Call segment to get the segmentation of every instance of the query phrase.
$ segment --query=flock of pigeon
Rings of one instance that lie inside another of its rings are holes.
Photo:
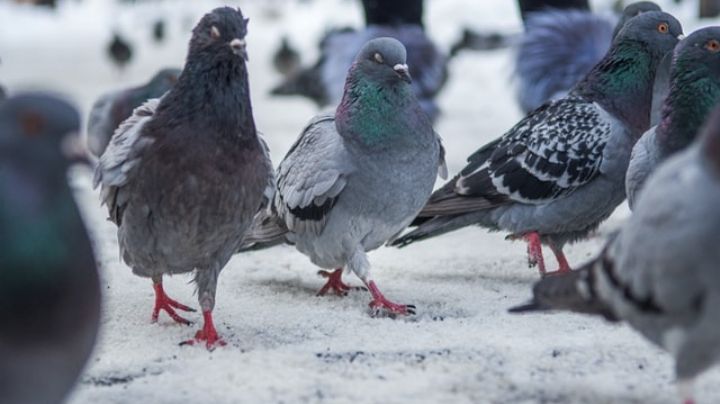
[[[417,308],[385,298],[372,274],[367,252],[385,245],[400,247],[470,225],[509,233],[509,238],[527,240],[529,264],[538,266],[542,278],[533,288],[533,300],[510,310],[516,312],[560,309],[600,315],[611,321],[625,321],[674,356],[683,401],[692,402],[690,382],[720,356],[720,275],[714,237],[720,223],[720,107],[720,27],[701,28],[684,38],[680,22],[649,1],[629,5],[615,32],[607,31],[608,50],[585,72],[563,72],[565,84],[543,91],[547,99],[503,135],[470,155],[466,168],[433,193],[436,176],[447,177],[442,141],[431,125],[438,111],[431,99],[443,81],[445,61],[425,35],[416,9],[410,23],[373,17],[371,1],[364,1],[369,24],[366,30],[333,32],[323,41],[324,55],[311,70],[288,69],[290,78],[331,77],[343,84],[314,80],[322,89],[321,103],[337,106],[334,111],[317,115],[307,125],[275,170],[266,145],[255,128],[248,86],[246,39],[248,21],[239,9],[221,7],[206,14],[194,28],[184,69],[160,71],[147,85],[101,97],[90,114],[88,149],[97,156],[94,181],[116,227],[121,257],[136,275],[151,279],[155,294],[152,321],[163,311],[178,323],[191,324],[177,312],[195,310],[170,298],[162,285],[163,275],[193,272],[204,324],[185,344],[202,344],[209,350],[225,344],[212,323],[218,277],[233,254],[284,244],[293,245],[319,267],[327,282],[318,293],[347,294],[351,288],[341,280],[345,270],[359,276],[369,293],[371,314],[412,315]],[[4,403],[57,402],[70,391],[92,350],[99,325],[100,289],[92,248],[65,175],[68,165],[85,159],[71,134],[80,130],[80,116],[67,101],[42,93],[15,94],[0,103],[0,248],[3,264],[0,274],[0,356],[0,400]],[[595,259],[573,270],[563,254],[564,245],[587,237],[628,197],[634,213]],[[547,272],[541,245],[548,245],[559,263],[557,271]],[[526,38],[520,46],[527,47],[539,38]],[[529,20],[526,36],[534,36]]]

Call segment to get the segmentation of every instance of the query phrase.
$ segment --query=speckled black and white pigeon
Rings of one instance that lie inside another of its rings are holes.
[[[175,309],[190,310],[166,296],[162,286],[162,275],[195,272],[199,303],[204,315],[204,326],[191,341],[205,341],[209,349],[225,343],[218,336],[212,320],[218,275],[242,241],[245,232],[264,199],[263,194],[271,178],[272,169],[264,144],[257,135],[251,109],[246,62],[247,21],[239,9],[223,7],[206,14],[194,29],[185,66],[175,86],[162,99],[150,101],[135,111],[132,117],[123,123],[100,159],[96,174],[96,184],[102,185],[103,202],[108,206],[110,217],[118,226],[118,238],[122,257],[137,275],[152,278],[156,299],[152,320],[156,321],[160,310],[164,310],[177,322],[190,323],[175,313]]]
[[[682,31],[679,22],[669,14],[661,12],[648,12],[631,19],[618,36],[608,54],[568,96],[548,103],[528,115],[503,136],[481,148],[469,157],[467,166],[453,179],[434,193],[415,223],[420,226],[392,243],[402,246],[466,226],[476,224],[495,230],[509,231],[512,238],[523,238],[529,242],[529,260],[531,264],[538,264],[541,274],[546,274],[540,242],[549,245],[557,258],[561,272],[570,270],[561,248],[567,243],[583,238],[609,216],[625,198],[625,175],[632,147],[636,141],[649,127],[651,99],[655,68],[664,55],[673,49]]]
[[[381,246],[409,224],[430,195],[437,175],[445,176],[444,153],[439,136],[434,132],[430,120],[420,107],[412,91],[404,46],[393,38],[377,38],[368,42],[358,54],[348,74],[343,98],[335,113],[319,115],[310,122],[279,166],[276,192],[270,215],[249,239],[274,227],[284,230],[274,235],[286,238],[321,268],[336,269],[333,273],[320,271],[329,280],[318,294],[330,291],[343,294],[350,288],[340,280],[344,269],[354,272],[368,288],[372,296],[371,307],[376,312],[384,311],[394,314],[414,314],[414,307],[393,303],[384,297],[370,274],[370,265],[366,253]]]
[[[0,106],[0,325],[0,402],[4,404],[61,403],[75,384],[92,351],[99,326],[100,310],[100,290],[97,269],[90,241],[66,178],[68,166],[72,162],[65,153],[78,134],[80,121],[78,111],[67,102],[55,96],[36,93],[14,95]]]
[[[720,99],[720,27],[707,27],[694,32],[682,41],[675,50],[671,72],[671,84],[669,94],[665,101],[660,124],[652,128],[642,136],[633,149],[626,177],[626,191],[630,207],[634,207],[635,201],[647,178],[664,159],[688,146],[695,138],[701,126]]]
[[[553,2],[532,0],[519,2],[525,25],[525,32],[521,38],[515,58],[515,70],[514,75],[518,82],[517,95],[518,103],[525,113],[531,112],[547,101],[565,96],[604,57],[611,45],[614,37],[629,19],[643,12],[662,10],[657,4],[649,1],[634,2],[625,7],[616,25],[606,17],[591,12],[587,1],[573,2]]]
[[[651,341],[669,351],[676,359],[675,369],[684,403],[692,403],[692,380],[720,359],[720,251],[717,247],[717,233],[720,223],[720,109],[716,109],[711,115],[704,133],[692,146],[663,163],[649,179],[647,185],[638,198],[635,211],[598,257],[576,271],[566,274],[547,277],[536,284],[533,291],[534,301],[510,310],[516,312],[557,309],[600,315],[611,321],[625,321]]]
[[[410,73],[413,78],[412,88],[423,109],[434,120],[439,114],[439,109],[434,100],[447,80],[447,56],[439,50],[425,32],[422,20],[424,0],[363,0],[366,27],[358,30],[350,29],[338,29],[330,31],[320,42],[320,60],[310,68],[304,69],[275,88],[272,94],[281,95],[300,95],[309,97],[320,106],[337,105],[342,99],[346,74],[356,55],[366,42],[376,37],[393,37],[402,42],[407,50]]]
[[[141,86],[108,93],[100,97],[93,105],[89,115],[87,131],[87,144],[89,151],[98,158],[105,150],[114,132],[122,122],[131,116],[134,109],[151,99],[158,98],[167,92],[176,82],[181,70],[173,68],[166,68],[156,73],[149,82]]]

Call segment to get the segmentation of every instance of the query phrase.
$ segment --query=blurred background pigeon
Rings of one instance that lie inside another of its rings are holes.
[[[123,121],[131,116],[134,109],[140,106],[148,100],[154,98],[159,98],[174,86],[182,70],[174,68],[161,69],[148,83],[141,86],[112,92],[102,96],[93,104],[89,116],[87,130],[87,145],[90,152],[97,157],[101,156],[115,131]]]
[[[1,84],[0,87],[0,102],[4,101],[7,97],[7,93],[5,89]]]
[[[163,18],[159,18],[153,23],[152,28],[152,33],[153,39],[156,43],[160,43],[164,42],[166,35],[166,23]]]
[[[199,303],[203,313],[204,326],[189,343],[204,342],[208,350],[225,344],[216,331],[212,317],[219,273],[239,246],[262,202],[264,192],[271,180],[272,168],[263,142],[258,138],[253,118],[248,85],[246,43],[247,23],[239,9],[223,7],[206,14],[194,29],[185,67],[176,84],[164,97],[146,103],[121,125],[99,162],[95,183],[102,186],[103,201],[107,206],[111,220],[118,225],[118,239],[122,257],[136,275],[152,278],[156,299],[152,320],[157,321],[160,310],[165,310],[176,322],[190,324],[177,314],[174,309],[189,311],[188,307],[169,298],[163,289],[162,278],[164,274],[194,272]]]
[[[108,45],[107,50],[108,55],[113,63],[120,69],[122,69],[131,61],[133,54],[132,48],[128,41],[116,32]]]
[[[673,154],[685,148],[692,143],[701,126],[720,99],[720,27],[709,27],[695,31],[681,42],[676,48],[671,73],[670,95],[666,98],[662,112],[662,122],[644,134],[634,147],[626,177],[626,191],[630,207],[634,207],[635,201],[647,178],[661,162]]]
[[[675,368],[683,403],[693,403],[691,383],[696,376],[714,364],[720,358],[720,272],[717,265],[720,260],[720,251],[717,247],[716,236],[720,223],[718,208],[720,204],[720,109],[715,109],[703,136],[694,146],[662,164],[650,178],[646,187],[641,193],[632,216],[610,240],[599,256],[576,271],[543,279],[533,288],[534,300],[530,303],[510,310],[516,312],[556,309],[600,315],[611,321],[625,321],[651,341],[669,351],[676,358]]]
[[[98,330],[100,313],[100,295],[97,269],[90,241],[66,178],[69,160],[63,153],[70,150],[69,145],[78,142],[79,114],[72,105],[54,96],[38,94],[19,94],[0,104],[0,321],[0,402],[5,404],[50,403],[62,402],[76,382],[93,348]]]
[[[273,57],[273,66],[277,72],[286,77],[292,77],[298,72],[301,66],[301,60],[299,52],[290,45],[289,39],[287,36],[283,36],[281,40],[281,46],[275,53]]]
[[[660,7],[648,0],[627,5],[615,29],[611,20],[591,12],[587,1],[518,0],[525,27],[525,32],[520,41],[515,60],[515,76],[518,82],[517,95],[519,105],[525,113],[531,112],[547,101],[564,96],[604,57],[610,47],[613,38],[628,19],[642,12],[653,11],[660,11]]]
[[[439,171],[444,171],[444,151],[427,115],[423,112],[412,93],[405,49],[401,43],[391,38],[377,38],[368,42],[357,56],[348,74],[342,101],[334,114],[323,114],[314,118],[302,133],[279,167],[277,187],[271,216],[259,219],[247,241],[270,242],[263,234],[285,237],[315,264],[334,272],[320,271],[328,280],[319,295],[330,291],[342,295],[351,288],[342,281],[343,270],[352,271],[361,279],[372,295],[371,307],[375,313],[414,314],[414,306],[397,304],[384,297],[370,273],[370,265],[366,252],[376,249],[405,228],[422,207],[430,194]]]
[[[395,0],[391,1],[363,0],[366,27],[362,29],[332,29],[320,42],[320,58],[314,66],[305,69],[274,88],[271,92],[276,95],[300,95],[312,99],[318,106],[337,105],[342,98],[346,73],[358,52],[369,39],[385,36],[392,37],[402,41],[408,52],[408,63],[413,81],[413,89],[424,111],[434,120],[440,113],[434,99],[447,81],[447,57],[441,52],[427,35],[424,28],[422,19],[424,9],[423,0]]]
[[[682,33],[680,23],[668,13],[648,12],[630,20],[621,32],[608,53],[574,89],[568,96],[544,105],[530,114],[503,136],[481,148],[468,158],[468,165],[452,180],[434,193],[416,221],[418,228],[395,241],[392,245],[402,246],[474,224],[492,229],[509,231],[511,239],[525,239],[528,243],[529,264],[538,265],[541,275],[546,275],[541,243],[548,244],[556,257],[561,273],[571,269],[562,251],[565,244],[584,238],[612,213],[625,198],[625,174],[633,144],[650,126],[651,91],[656,67],[667,52],[671,52]]]

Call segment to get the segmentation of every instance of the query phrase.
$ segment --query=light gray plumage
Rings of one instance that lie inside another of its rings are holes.
[[[530,264],[538,264],[541,273],[546,273],[540,243],[547,243],[555,253],[561,271],[570,270],[562,250],[565,244],[585,237],[610,215],[625,198],[625,175],[632,147],[636,141],[649,127],[652,88],[655,68],[664,55],[672,50],[682,32],[680,24],[672,15],[660,12],[646,12],[630,20],[619,34],[607,55],[565,98],[549,102],[531,113],[498,139],[482,147],[468,158],[468,165],[453,179],[434,193],[414,224],[418,227],[392,244],[402,246],[448,232],[468,225],[477,224],[490,229],[509,231],[512,238],[524,238],[529,242]]]
[[[688,149],[669,159],[653,173],[637,201],[635,211],[598,257],[578,270],[566,275],[546,277],[534,286],[534,301],[510,310],[517,312],[553,309],[561,309],[601,315],[613,321],[624,320],[651,341],[669,351],[676,358],[676,376],[681,381],[688,382],[720,359],[720,253],[717,247],[717,235],[720,222],[720,108],[713,113],[702,138]]]
[[[647,178],[663,160],[688,146],[694,139],[701,126],[714,107],[720,100],[720,27],[707,27],[694,32],[682,41],[675,49],[670,77],[669,93],[664,102],[661,121],[642,136],[633,149],[626,177],[626,191],[630,208],[634,206],[635,201]]]
[[[174,85],[180,73],[180,69],[169,68],[160,70],[149,82],[141,86],[111,92],[103,95],[94,103],[89,114],[87,130],[87,142],[88,150],[96,157],[102,155],[112,136],[121,123],[132,115],[133,110],[149,100],[160,97]]]
[[[195,271],[199,302],[204,316],[204,327],[196,336],[195,341],[205,341],[208,349],[223,343],[216,334],[212,319],[218,275],[240,244],[246,231],[262,204],[272,169],[263,142],[257,137],[250,101],[246,66],[245,39],[247,23],[239,10],[226,7],[207,13],[194,30],[186,65],[175,86],[159,100],[149,101],[120,126],[100,160],[96,174],[96,184],[102,184],[103,201],[108,207],[110,217],[118,226],[118,238],[122,257],[135,274],[153,279],[157,300],[152,320],[156,320],[159,310],[165,310],[177,322],[188,323],[172,310],[189,308],[169,299],[162,289],[162,275]]]
[[[377,248],[405,228],[419,211],[429,196],[440,167],[444,167],[444,155],[440,139],[412,93],[407,72],[405,47],[394,38],[378,38],[370,41],[362,48],[348,74],[343,98],[335,113],[319,115],[310,122],[279,166],[277,185],[272,211],[273,218],[265,218],[265,226],[259,226],[254,235],[266,231],[272,221],[287,232],[286,237],[315,264],[324,268],[344,268],[353,272],[369,287],[374,299],[370,306],[400,314],[412,313],[412,307],[397,305],[385,300],[372,279],[366,252]],[[341,293],[340,271],[335,284],[329,286]]]

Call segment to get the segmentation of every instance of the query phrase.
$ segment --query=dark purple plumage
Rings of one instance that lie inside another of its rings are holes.
[[[108,205],[110,216],[119,226],[118,237],[123,259],[139,276],[152,277],[160,304],[155,310],[153,320],[159,310],[166,310],[176,321],[183,322],[167,305],[177,308],[163,292],[161,280],[163,274],[194,272],[205,323],[191,343],[203,341],[209,349],[225,343],[217,336],[212,319],[218,275],[240,244],[245,232],[261,205],[272,170],[264,145],[256,133],[249,96],[245,44],[248,23],[239,10],[223,7],[206,14],[194,29],[185,67],[176,84],[160,101],[146,104],[121,126],[101,158],[96,174],[96,183],[102,184],[104,201]]]

